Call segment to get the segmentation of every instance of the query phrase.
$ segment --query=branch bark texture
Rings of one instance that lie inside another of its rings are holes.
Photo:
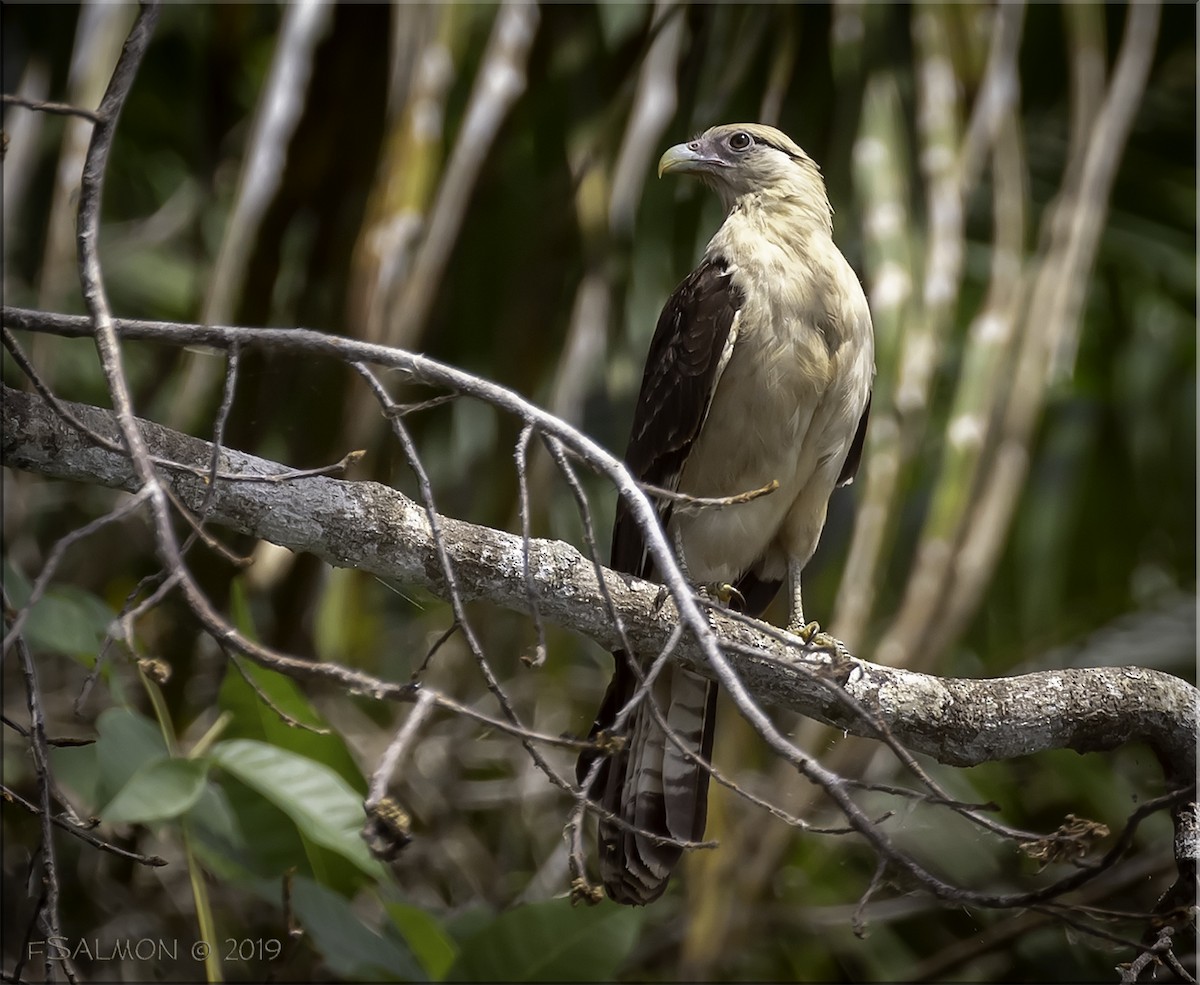
[[[882,727],[911,750],[959,767],[1062,747],[1090,753],[1142,741],[1154,750],[1172,784],[1192,783],[1196,772],[1197,690],[1173,675],[1134,667],[1057,670],[986,680],[941,678],[871,663],[849,655],[806,652],[801,643],[770,628],[717,611],[710,616],[722,649],[748,689],[758,700],[794,710],[859,735],[878,736]],[[334,566],[359,568],[384,578],[422,586],[442,598],[448,593],[426,509],[392,488],[373,482],[354,482],[319,476],[279,479],[292,471],[277,463],[223,448],[218,471],[238,478],[219,480],[207,517],[213,522],[294,550],[310,552]],[[137,490],[138,482],[128,457],[103,448],[57,414],[42,397],[4,387],[2,464],[52,478]],[[609,616],[592,563],[568,543],[534,539],[529,542],[529,567],[541,616],[612,649],[620,645],[620,631]],[[528,613],[531,609],[521,536],[442,516],[445,545],[458,574],[460,594]],[[678,621],[673,604],[660,604],[660,586],[605,570],[607,588],[630,642],[639,649],[660,650]],[[212,444],[146,421],[137,422],[150,453],[188,468],[159,468],[163,479],[189,508],[199,509],[209,489],[201,475],[211,462]],[[83,404],[63,404],[79,421],[100,435],[119,442],[120,430],[112,412]],[[686,634],[674,657],[702,673],[711,674],[700,647]]]

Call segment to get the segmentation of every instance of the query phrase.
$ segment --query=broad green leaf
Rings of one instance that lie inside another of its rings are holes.
[[[296,878],[293,883],[291,900],[294,913],[323,959],[337,975],[350,980],[375,980],[423,981],[427,979],[403,943],[380,934],[363,924],[345,898],[310,879]]]
[[[418,907],[401,903],[387,903],[385,907],[389,915],[431,980],[441,981],[454,963],[458,950],[457,946],[438,920],[432,914]]]
[[[634,946],[643,916],[636,911],[607,903],[595,908],[575,908],[566,900],[555,900],[520,907],[503,913],[480,931],[462,943],[458,959],[445,978],[452,981],[611,981]]]
[[[203,796],[188,816],[197,818],[196,831],[198,842],[208,864],[225,878],[246,884],[256,880],[276,881],[286,872],[294,870],[302,874],[311,873],[305,843],[292,818],[258,791],[226,773],[211,784],[222,803],[214,817],[209,815],[215,806]],[[223,815],[227,810],[233,822],[225,829]]]
[[[202,792],[196,803],[189,808],[187,816],[191,831],[198,837],[207,837],[232,846],[244,847],[246,843],[245,835],[233,810],[224,787],[210,781],[206,783]]]
[[[184,813],[198,801],[205,787],[207,764],[201,761],[178,758],[165,758],[149,762],[140,767],[101,813],[102,819],[111,824],[126,823],[146,823],[171,819]]]
[[[129,781],[136,771],[148,762],[168,757],[168,749],[157,724],[137,712],[124,708],[112,708],[102,712],[97,721],[98,739],[96,745],[96,754],[99,773],[97,780],[96,797],[98,804],[107,804]]]
[[[97,796],[97,789],[99,776],[97,743],[80,746],[52,747],[50,751],[51,766],[56,779],[70,794],[77,810],[84,815],[93,814],[101,802]],[[12,755],[11,759],[16,768],[10,767],[10,746],[5,743],[4,774],[8,784],[18,783],[19,771],[30,767],[25,756]]]
[[[338,774],[325,765],[287,750],[252,740],[238,739],[217,743],[212,752],[212,760],[248,786],[256,790],[290,817],[304,836],[338,854],[375,880],[383,877],[382,867],[370,855],[359,833],[365,818],[361,799]]]
[[[24,636],[34,649],[57,652],[71,656],[89,667],[93,664],[115,614],[107,605],[93,594],[72,585],[53,585],[33,606],[24,625]]]
[[[323,728],[327,724],[292,679],[243,659],[241,666],[261,693],[257,693],[232,661],[228,662],[219,695],[219,706],[233,715],[224,735],[231,739],[240,738],[256,739],[324,764],[335,771],[363,797],[366,792],[366,782],[340,736],[332,733],[323,734],[289,724],[281,716],[281,712],[298,722],[314,728]],[[254,639],[243,591],[234,590],[234,595],[236,619],[240,628]],[[274,707],[267,706],[263,694]]]

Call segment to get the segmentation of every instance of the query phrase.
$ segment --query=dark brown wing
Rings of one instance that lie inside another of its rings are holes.
[[[871,405],[871,396],[869,393],[867,402],[862,414],[850,449],[839,476],[837,486],[847,485],[852,482],[856,475],[860,464],[864,448]]]
[[[744,294],[732,284],[732,275],[722,257],[704,261],[674,291],[664,306],[650,345],[626,454],[625,463],[639,480],[672,489],[707,414],[716,384],[721,358],[738,311],[744,302]],[[622,498],[617,501],[610,564],[616,570],[645,577],[653,575],[644,559],[644,539]],[[607,727],[632,693],[636,682],[623,656],[617,656],[616,674],[589,735]],[[595,754],[587,751],[580,758],[577,771],[581,782]]]
[[[722,257],[706,260],[681,283],[664,306],[651,343],[624,462],[638,480],[673,490],[689,452],[705,420],[718,379],[718,372],[731,329],[745,296],[732,282],[732,274]],[[644,558],[644,542],[638,525],[633,521],[623,500],[618,501],[614,524],[611,559],[613,569],[650,578],[654,573]]]
[[[674,489],[689,453],[706,419],[731,333],[744,299],[723,259],[708,259],[683,281],[666,303],[652,338],[625,461],[638,480]],[[625,725],[626,748],[604,759],[590,790],[609,811],[641,829],[679,840],[699,840],[704,834],[709,772],[672,746],[644,703]],[[602,874],[609,895],[623,904],[645,904],[661,894],[682,849],[601,820],[599,835]],[[680,743],[706,761],[710,758],[715,717],[716,686],[679,668],[668,668],[659,678],[652,698]],[[623,501],[619,499],[614,524],[611,565],[616,570],[653,578],[653,565],[645,558],[644,537]],[[638,679],[625,652],[614,652],[615,671],[588,738],[608,728],[636,691]],[[580,754],[576,776],[582,784],[598,754],[590,749]],[[670,514],[669,503],[659,509],[664,526]]]

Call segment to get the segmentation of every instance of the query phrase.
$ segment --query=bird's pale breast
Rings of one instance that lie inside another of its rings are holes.
[[[689,456],[680,479],[679,490],[694,496],[727,497],[779,482],[779,490],[747,503],[690,513],[676,513],[671,526],[680,536],[691,579],[700,582],[732,582],[752,566],[765,577],[783,577],[789,555],[809,559],[823,526],[826,506],[849,448],[869,392],[873,361],[869,314],[855,275],[830,240],[826,251],[823,243],[813,266],[797,265],[795,253],[784,250],[740,264],[734,280],[745,288],[747,301],[739,316],[735,345],[718,383],[706,422]],[[824,305],[825,298],[849,296],[849,309],[830,312]]]

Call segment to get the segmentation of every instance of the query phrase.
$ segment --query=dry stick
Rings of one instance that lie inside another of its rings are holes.
[[[30,716],[30,749],[39,791],[41,830],[40,856],[43,869],[44,903],[34,910],[33,922],[42,924],[47,939],[61,939],[62,934],[58,908],[60,890],[53,838],[53,820],[51,800],[51,767],[45,729],[45,721],[35,663],[24,638],[18,635],[15,639],[18,661],[25,680],[27,706]],[[69,982],[77,980],[68,957],[55,953]],[[45,958],[45,976],[47,981],[55,980],[53,959],[48,948]],[[7,594],[4,590],[3,598],[6,611],[9,606]]]
[[[304,661],[300,661],[257,648],[249,641],[240,640],[232,630],[220,623],[219,617],[212,616],[218,629],[209,631],[224,632],[224,638],[243,648],[256,659],[296,675],[311,677],[322,677],[339,681],[345,686],[364,688],[381,697],[389,697],[393,699],[411,699],[413,690],[357,674],[335,665],[322,665],[316,667]],[[596,457],[593,463],[602,468],[607,464],[604,453],[591,451],[592,445],[587,439],[562,426],[509,392],[486,382],[467,377],[447,367],[441,367],[435,372],[428,361],[418,357],[392,352],[390,361],[394,364],[396,359],[401,356],[419,363],[425,376],[451,377],[462,375],[462,389],[473,388],[494,394],[494,399],[501,403],[506,402],[536,419],[540,417],[539,426],[548,431],[558,431],[575,446],[575,452]],[[956,893],[936,880],[931,884],[921,868],[912,862],[914,877],[923,882],[944,898],[953,898],[963,902],[979,901],[984,905],[1007,905],[1007,897],[1000,898],[1000,903],[993,903],[994,898],[971,894]],[[906,682],[913,683],[920,681],[940,689],[967,687],[973,691],[998,688],[1010,689],[1014,686],[1012,681],[988,681],[970,682],[934,681],[912,674],[903,677]],[[304,339],[313,333],[304,333],[298,330],[277,333],[284,344],[303,341],[306,348],[322,351],[334,341],[318,337]],[[629,497],[632,510],[637,511],[640,502],[648,510],[649,506],[635,485],[617,466],[613,471],[612,478],[625,486],[624,493]],[[862,664],[856,661],[853,666],[866,675],[865,680],[870,680],[873,674],[880,680],[885,680],[890,675],[902,675],[902,672],[889,672],[884,669]],[[714,667],[718,666],[706,650],[704,638],[706,634],[712,639],[711,632],[706,622],[702,622],[698,633],[693,627],[692,631],[699,639],[696,645]],[[677,596],[676,607],[681,611],[685,626],[688,620],[690,606],[693,612],[699,613],[686,591]],[[647,542],[651,551],[664,547],[661,532],[651,525],[646,531]],[[1059,672],[1049,675],[1059,679],[1078,677],[1089,680],[1096,675],[1106,673],[1102,668],[1094,671],[1073,674],[1069,672]],[[354,351],[377,351],[379,347],[372,347],[342,339],[337,341],[337,346],[348,348]],[[191,326],[190,330],[203,336],[205,341],[212,341],[214,328]],[[671,553],[664,551],[661,562],[670,582],[670,566],[674,563]],[[852,819],[861,832],[864,828],[869,832],[872,824],[860,814]],[[174,326],[172,330],[177,340],[189,334],[187,326]],[[272,330],[255,330],[247,333],[247,337],[260,337],[265,333],[270,334]],[[1171,746],[1176,751],[1170,754],[1184,756],[1184,746]],[[1003,755],[998,748],[990,748],[984,755]],[[958,758],[958,753],[947,761],[955,762],[978,761]],[[50,320],[61,327],[61,316],[52,316]],[[938,746],[941,755],[944,759],[948,754],[945,748]],[[872,831],[867,837],[879,844],[882,839],[878,836],[871,838]],[[222,332],[238,334],[238,330],[223,328]],[[209,614],[199,609],[200,618],[210,618]],[[921,736],[919,731],[911,734],[919,743]],[[858,727],[856,720],[848,720],[849,727]],[[743,697],[745,693],[739,682],[735,681]],[[970,697],[964,692],[961,698],[970,702]],[[907,860],[901,860],[900,868],[906,868]],[[8,313],[10,318],[18,309],[10,309]],[[915,723],[915,719],[906,725],[908,729]],[[976,749],[970,756],[977,756],[980,751]],[[834,794],[840,805],[845,802]],[[1138,672],[1141,678],[1146,676],[1146,672]],[[446,378],[434,381],[446,383]],[[906,706],[896,706],[897,711]],[[885,840],[883,848],[889,847]],[[992,738],[1003,738],[998,734]],[[10,396],[9,405],[14,401]],[[1005,702],[1011,699],[1003,698]]]
[[[170,486],[164,484],[163,489],[172,505],[192,530],[188,540],[181,548],[181,553],[186,553],[193,543],[197,539],[232,566],[239,569],[247,567],[253,563],[253,557],[238,554],[218,540],[204,528],[200,519],[183,502]],[[211,491],[199,508],[201,512],[211,509],[211,493],[216,483],[209,483],[207,488]]]
[[[301,721],[280,708],[271,697],[245,668],[239,656],[225,648],[222,648],[236,670],[248,686],[252,689],[263,704],[277,715],[282,722],[289,727],[296,728],[318,735],[327,735],[332,734],[329,728],[311,725]]]
[[[95,836],[91,832],[66,818],[56,815],[51,815],[51,822],[69,834],[100,850],[135,863],[152,867],[168,866],[168,861],[157,855],[144,855],[120,847]],[[44,816],[42,809],[26,800],[8,786],[0,785],[0,797],[19,806],[35,815]]]
[[[15,614],[3,640],[2,651],[5,655],[20,636],[26,620],[32,609],[44,594],[69,548],[112,523],[121,520],[138,510],[148,500],[148,494],[143,491],[127,498],[107,513],[71,531],[62,537],[53,545],[30,591],[29,597]]]
[[[87,426],[63,404],[43,380],[6,323],[0,329],[4,344],[17,364],[36,391],[48,404],[57,415],[77,430],[86,435],[98,446],[114,452],[121,452],[122,448],[119,442],[112,441]]]
[[[515,460],[519,489],[519,508],[523,541],[522,566],[530,608],[530,614],[535,626],[536,638],[535,654],[529,661],[531,667],[540,668],[547,658],[547,648],[544,625],[537,599],[537,589],[533,579],[530,563],[530,551],[531,531],[528,476],[527,471],[529,443],[533,434],[533,426],[527,423],[522,429],[515,449]]]
[[[431,690],[424,690],[418,696],[413,708],[389,745],[372,775],[369,786],[368,795],[364,805],[368,813],[376,809],[386,796],[388,785],[392,778],[398,765],[404,760],[415,740],[418,731],[432,710],[437,700],[437,695]]]
[[[707,509],[718,509],[747,503],[777,491],[780,487],[778,480],[773,479],[759,488],[723,497],[699,497],[653,485],[645,482],[639,483],[640,487],[649,495],[656,499],[665,500],[678,504],[672,512],[676,514],[692,514],[701,512]]]
[[[92,122],[98,122],[99,117],[96,113],[80,107],[65,103],[32,99],[10,94],[1,94],[0,100],[3,104],[19,106],[28,109],[58,115],[66,115],[79,117]]]
[[[627,652],[633,652],[623,621],[613,601],[604,572],[596,540],[592,514],[589,502],[560,441],[542,434],[543,441],[572,492],[583,524],[585,545],[607,614],[619,637],[621,648]]]
[[[103,668],[112,643],[122,641],[133,656],[137,657],[137,642],[134,627],[140,617],[157,606],[178,585],[179,577],[178,572],[160,571],[142,578],[127,596],[115,624],[120,627],[119,639],[113,632],[110,626],[96,660],[85,677],[74,703],[75,714],[80,714]],[[147,596],[135,604],[135,600],[145,586],[152,585],[157,579],[158,583]],[[162,486],[163,491],[174,501],[175,495],[167,486]],[[146,491],[144,486],[140,493]]]
[[[456,622],[481,673],[488,689],[496,699],[506,719],[516,727],[520,720],[507,694],[493,671],[481,644],[467,619],[455,569],[446,548],[440,517],[436,510],[430,482],[415,445],[401,415],[393,413],[395,403],[371,370],[360,362],[352,366],[366,381],[383,408],[409,465],[417,479],[430,528],[437,548],[438,559],[445,588]],[[561,778],[533,743],[523,739],[526,749],[534,763],[554,785],[567,792],[573,791],[571,785]]]
[[[865,937],[867,924],[865,911],[871,899],[882,886],[887,870],[887,860],[881,857],[877,861],[876,869],[869,884],[860,897],[851,920],[851,925],[854,935],[860,939]]]
[[[232,482],[274,483],[321,475],[337,476],[342,474],[365,454],[360,449],[346,454],[338,463],[309,469],[288,469],[281,466],[270,474],[259,475],[248,473],[228,472],[184,464],[165,457],[151,455],[150,460],[154,465],[173,471],[187,472],[205,480],[219,479]],[[127,454],[120,441],[114,441],[100,434],[83,423],[47,386],[5,323],[0,329],[4,344],[37,393],[44,398],[57,415],[81,433],[85,434],[98,446],[120,454]],[[220,347],[231,351],[237,349],[240,343],[236,342]],[[90,336],[90,330],[83,330],[70,336]],[[433,405],[444,398],[426,403]],[[81,323],[87,322],[85,318],[80,318]]]
[[[240,346],[233,346],[226,352],[226,371],[221,404],[218,409],[213,431],[212,448],[208,477],[208,489],[197,518],[201,527],[211,507],[216,491],[216,483],[225,431],[235,395],[241,350]]]
[[[46,742],[50,747],[61,748],[81,747],[94,744],[96,740],[92,738],[66,737],[56,738],[47,737]],[[29,730],[4,714],[0,713],[0,723],[15,731],[24,738],[30,738],[31,734]]]

